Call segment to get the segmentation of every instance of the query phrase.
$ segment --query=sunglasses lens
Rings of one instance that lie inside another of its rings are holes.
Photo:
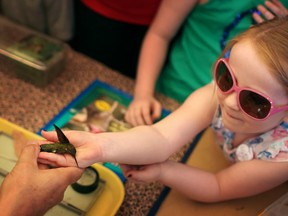
[[[217,67],[216,70],[215,79],[216,77],[216,82],[218,86],[221,91],[226,92],[230,90],[232,88],[233,84],[233,80],[230,72],[225,63],[221,61],[222,62],[219,62]]]
[[[271,104],[270,103],[267,99],[260,95],[254,92],[247,90],[243,90],[240,92],[239,99],[240,105],[243,110],[249,115],[255,118],[260,119],[264,119],[269,113],[271,108]]]

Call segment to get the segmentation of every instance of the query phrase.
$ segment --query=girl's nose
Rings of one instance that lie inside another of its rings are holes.
[[[231,109],[239,111],[239,108],[237,100],[237,93],[235,92],[231,92],[230,94],[226,95],[225,100],[224,98],[224,102],[228,108],[229,107]]]

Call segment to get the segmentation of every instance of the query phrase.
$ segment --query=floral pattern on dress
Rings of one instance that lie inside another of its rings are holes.
[[[288,161],[288,123],[286,122],[281,123],[281,124],[273,129],[262,134],[261,135],[247,140],[236,147],[232,145],[235,133],[225,128],[222,120],[222,116],[220,106],[215,113],[214,118],[212,122],[211,127],[216,134],[217,140],[225,155],[229,160],[234,162],[239,161],[245,161],[255,159],[267,160],[272,161]]]

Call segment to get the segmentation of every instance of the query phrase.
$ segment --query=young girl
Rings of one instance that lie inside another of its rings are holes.
[[[278,186],[288,180],[288,88],[288,17],[257,25],[251,28],[243,34],[233,40],[224,52],[230,51],[230,57],[226,59],[220,58],[215,65],[214,74],[214,81],[191,94],[180,108],[161,121],[150,126],[140,126],[124,132],[119,132],[94,134],[86,132],[70,131],[65,132],[71,143],[77,147],[77,159],[80,167],[86,167],[96,162],[103,161],[117,162],[127,164],[123,169],[128,178],[143,182],[158,181],[181,192],[188,197],[195,200],[206,202],[213,202],[254,195]],[[189,142],[201,131],[210,125],[214,129],[225,154],[232,162],[231,166],[216,173],[212,173],[169,160],[169,156]],[[40,152],[38,161],[58,166],[76,166],[73,157]],[[48,140],[57,141],[56,132],[43,132],[43,136]]]

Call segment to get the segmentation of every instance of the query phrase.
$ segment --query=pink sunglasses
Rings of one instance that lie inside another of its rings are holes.
[[[227,59],[222,58],[217,61],[214,71],[214,79],[220,91],[224,94],[229,94],[233,91],[236,91],[238,104],[241,110],[245,113],[251,117],[256,120],[265,120],[270,116],[274,114],[288,109],[288,105],[283,106],[279,107],[276,107],[270,97],[267,96],[255,90],[248,88],[242,88],[238,86],[236,80],[228,63]]]

